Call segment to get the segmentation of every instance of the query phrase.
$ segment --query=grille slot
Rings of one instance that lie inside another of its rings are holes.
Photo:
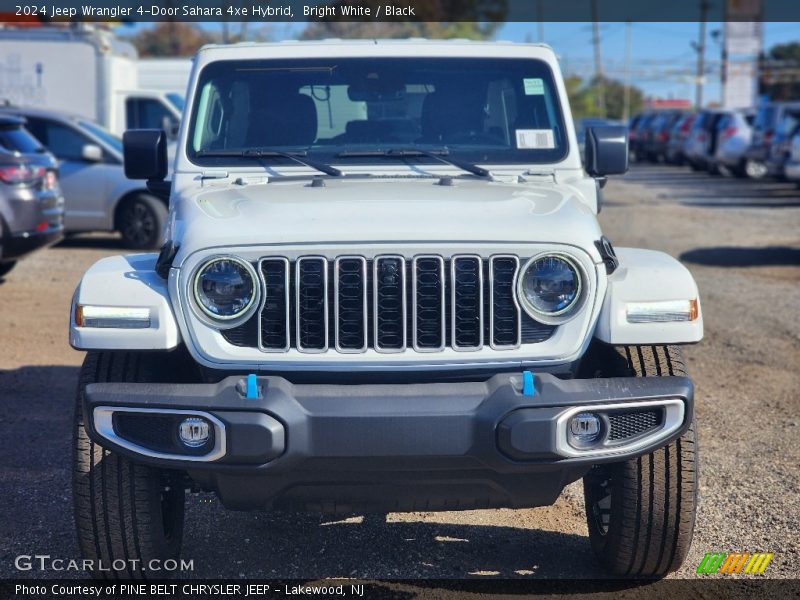
[[[445,267],[443,258],[439,256],[418,256],[413,259],[412,267],[413,291],[412,321],[413,325],[413,346],[418,351],[437,351],[444,348],[446,339],[445,325],[446,321],[445,290]]]
[[[296,289],[296,316],[297,346],[298,350],[306,352],[325,352],[328,348],[328,275],[327,260],[322,257],[302,257],[297,260],[295,285]]]
[[[451,260],[451,344],[455,349],[470,350],[479,350],[483,345],[483,268],[482,259],[477,256],[457,256]]]
[[[373,309],[374,329],[374,346],[376,350],[384,352],[399,352],[405,350],[407,345],[407,327],[406,276],[405,261],[402,256],[383,256],[375,258],[373,266],[374,305]]]
[[[335,260],[334,271],[335,342],[337,351],[344,352],[364,352],[367,347],[367,260],[362,257],[340,257]]]
[[[515,297],[514,284],[519,266],[519,258],[511,255],[501,255],[490,257],[490,297],[491,307],[489,312],[490,316],[490,345],[496,349],[509,349],[516,348],[520,345],[521,333],[521,312]]]
[[[220,332],[230,344],[246,347],[258,347],[265,352],[286,352],[293,348],[305,353],[319,353],[333,349],[340,353],[363,353],[370,348],[383,353],[405,352],[410,348],[418,352],[435,352],[450,348],[461,351],[476,351],[487,345],[496,350],[516,349],[522,344],[539,343],[550,338],[557,327],[540,323],[521,311],[516,299],[514,286],[521,262],[516,255],[494,255],[487,258],[465,253],[448,259],[438,255],[418,255],[411,259],[398,255],[380,255],[371,260],[363,256],[345,255],[329,260],[321,256],[302,256],[293,261],[283,257],[264,257],[257,263],[264,296],[261,310],[244,324]]]
[[[288,260],[284,258],[267,258],[260,261],[260,271],[264,282],[265,300],[260,316],[260,342],[262,349],[269,351],[285,351],[289,349],[291,343],[290,334],[290,266]]]
[[[663,409],[651,410],[633,412],[612,414],[608,416],[609,422],[609,430],[608,441],[614,441],[623,440],[639,436],[659,427],[661,425],[663,417]]]

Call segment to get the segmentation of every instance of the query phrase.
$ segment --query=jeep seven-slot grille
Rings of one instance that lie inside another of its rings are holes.
[[[266,352],[285,352],[291,348],[310,353],[332,350],[342,353],[357,353],[372,349],[384,353],[408,351],[437,352],[448,347],[463,351],[473,351],[488,346],[499,351],[548,340],[556,327],[537,322],[520,310],[515,297],[514,283],[521,261],[513,255],[495,255],[487,259],[474,255],[456,255],[449,259],[436,255],[419,255],[409,259],[398,255],[383,255],[371,260],[358,256],[341,256],[333,260],[318,256],[304,256],[292,262],[282,257],[265,257],[257,263],[265,295],[261,310],[245,323],[221,333],[229,343],[239,346],[256,346]]]

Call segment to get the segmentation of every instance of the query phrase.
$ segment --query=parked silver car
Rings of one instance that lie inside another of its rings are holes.
[[[705,109],[697,113],[684,145],[684,154],[688,163],[693,170],[706,170],[709,166],[709,160],[716,154],[716,139],[715,132],[717,125],[724,113],[718,110]]]
[[[167,217],[167,204],[148,192],[144,181],[132,181],[126,178],[123,169],[122,144],[119,138],[97,124],[81,117],[32,108],[4,107],[0,114],[12,114],[24,117],[31,132],[59,161],[60,180],[65,199],[65,230],[69,233],[96,231],[119,231],[126,247],[137,249],[155,248],[160,246]]]
[[[755,109],[739,109],[725,113],[717,124],[715,134],[717,138],[716,149],[710,169],[719,171],[723,174],[733,174],[740,177],[745,176],[746,159],[745,154],[751,143],[753,130],[752,126],[756,115]]]
[[[19,259],[31,252],[51,245],[59,241],[63,234],[63,199],[58,185],[56,161],[25,128],[23,118],[0,115],[0,279],[13,269]]]
[[[767,164],[770,149],[777,131],[778,125],[782,122],[786,112],[800,110],[800,102],[768,102],[759,106],[753,127],[754,129],[751,143],[746,153],[746,172],[749,178],[758,179],[769,175],[769,168]]]
[[[790,146],[789,157],[784,167],[784,174],[787,180],[796,182],[800,188],[800,132],[798,132],[792,138]]]
[[[789,157],[792,137],[800,130],[800,106],[795,106],[786,109],[776,128],[767,152],[767,157],[765,163],[767,170],[767,174],[771,177],[781,179],[785,177],[785,165]]]

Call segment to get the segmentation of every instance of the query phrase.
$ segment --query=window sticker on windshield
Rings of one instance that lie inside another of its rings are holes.
[[[544,81],[540,78],[524,78],[523,81],[524,91],[525,95],[544,95]]]
[[[548,129],[516,129],[516,138],[517,148],[522,149],[551,149],[555,148],[554,135],[552,130]]]

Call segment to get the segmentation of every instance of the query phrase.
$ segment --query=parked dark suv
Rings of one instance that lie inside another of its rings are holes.
[[[58,183],[56,161],[24,127],[24,119],[8,116],[0,116],[0,277],[4,276],[15,266],[18,259],[35,250],[54,244],[63,237],[64,201]]]

